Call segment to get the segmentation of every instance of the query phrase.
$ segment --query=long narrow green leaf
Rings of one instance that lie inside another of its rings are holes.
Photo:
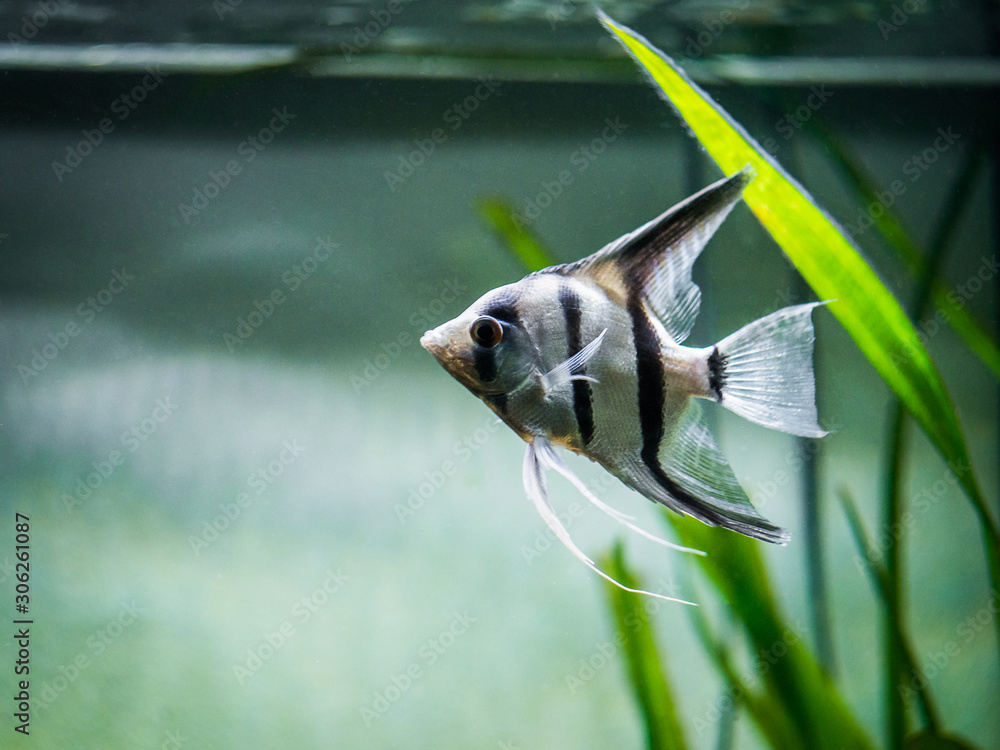
[[[677,716],[673,697],[662,667],[663,663],[644,607],[645,599],[640,595],[626,591],[608,583],[606,589],[615,617],[618,643],[623,647],[633,689],[643,717],[649,750],[683,750],[687,747],[683,731]],[[628,587],[637,589],[643,587],[625,564],[622,547],[619,542],[602,565],[612,577]]]
[[[757,690],[750,687],[747,680],[740,677],[733,665],[730,651],[725,643],[713,636],[706,616],[702,607],[689,607],[688,611],[698,636],[706,653],[712,658],[717,670],[728,685],[729,693],[735,703],[743,705],[761,733],[774,750],[806,746],[806,740],[799,732],[795,723],[788,714],[785,705],[767,690]],[[700,729],[696,719],[695,729]]]
[[[922,254],[899,220],[891,206],[884,205],[874,179],[859,161],[853,157],[838,139],[817,123],[813,118],[812,129],[835,155],[834,164],[840,168],[858,194],[863,205],[870,206],[878,205],[884,207],[876,216],[874,211],[868,213],[875,225],[913,274],[918,275],[923,265]],[[990,335],[972,315],[965,303],[951,288],[939,281],[935,281],[932,292],[935,304],[941,311],[945,319],[996,377],[1000,379],[1000,348]]]
[[[993,580],[1000,576],[1000,535],[979,489],[957,418],[941,379],[902,308],[848,238],[818,206],[804,188],[788,175],[745,131],[667,56],[638,34],[598,11],[601,22],[635,59],[726,174],[731,174],[750,164],[757,176],[743,194],[747,204],[820,298],[834,301],[829,307],[877,371],[922,427],[958,478],[974,506],[984,527]]]
[[[711,550],[710,554],[697,560],[744,627],[753,645],[753,654],[768,695],[781,705],[805,743],[800,745],[815,750],[865,749],[873,747],[870,740],[820,665],[804,645],[804,633],[787,622],[779,612],[757,542],[724,529],[709,527],[697,520],[671,513],[667,516],[684,544]]]
[[[880,554],[870,543],[869,538],[851,495],[846,489],[842,489],[838,494],[862,563],[875,589],[879,600],[886,606],[888,602],[887,592],[889,587],[888,574],[884,566],[877,562]],[[927,681],[923,681],[923,685],[917,684],[910,689],[916,692],[917,699],[929,730],[934,733],[938,733],[941,722],[938,711]],[[894,618],[891,623],[893,629],[892,636],[893,642],[904,662],[905,672],[909,674],[917,674],[917,668],[913,648],[900,620]]]
[[[885,687],[888,709],[889,748],[902,750],[906,731],[906,711],[902,688],[906,681],[905,654],[896,644],[896,634],[902,632],[904,604],[902,583],[905,577],[903,547],[904,537],[900,536],[887,549],[885,555],[885,584],[883,597],[886,608],[885,638],[888,673]],[[942,212],[926,259],[923,263],[911,309],[912,318],[919,320],[930,305],[932,292],[958,224],[981,159],[979,153],[975,152],[968,155]],[[883,502],[883,528],[898,529],[903,507],[904,450],[907,416],[900,401],[893,403]]]

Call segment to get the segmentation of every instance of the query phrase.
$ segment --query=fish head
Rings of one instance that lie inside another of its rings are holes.
[[[477,396],[482,397],[508,393],[521,385],[534,369],[537,353],[514,305],[507,302],[511,297],[509,287],[501,287],[484,295],[459,316],[427,332],[421,337],[420,342],[452,376]]]

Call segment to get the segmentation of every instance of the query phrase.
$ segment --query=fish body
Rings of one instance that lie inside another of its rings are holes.
[[[683,346],[699,309],[700,291],[691,278],[691,267],[706,243],[739,199],[752,177],[744,170],[710,186],[590,256],[574,263],[550,267],[487,293],[456,318],[426,333],[420,342],[453,375],[528,443],[524,472],[526,491],[560,539],[596,572],[608,577],[577,549],[549,505],[545,484],[545,470],[555,468],[605,511],[649,537],[591,495],[552,449],[558,445],[594,460],[639,493],[678,512],[769,542],[786,543],[789,534],[763,518],[753,507],[699,415],[696,399],[712,400],[754,422],[797,435],[819,437],[814,394],[812,304],[790,307],[759,319],[709,348]]]

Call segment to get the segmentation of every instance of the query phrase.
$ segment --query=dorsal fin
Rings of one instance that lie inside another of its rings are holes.
[[[691,268],[705,245],[740,198],[743,190],[753,177],[751,169],[747,167],[732,176],[716,182],[671,208],[643,226],[621,237],[590,256],[574,263],[555,267],[551,271],[567,274],[590,277],[619,301],[623,301],[632,287],[638,285],[644,298],[662,321],[666,329],[677,343],[683,342],[690,332],[699,311],[701,292],[691,277]]]

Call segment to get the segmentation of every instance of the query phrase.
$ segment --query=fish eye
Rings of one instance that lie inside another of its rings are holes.
[[[493,318],[488,316],[482,316],[474,321],[470,329],[470,333],[473,340],[477,344],[486,348],[493,348],[499,344],[503,336],[503,330],[500,322]]]

